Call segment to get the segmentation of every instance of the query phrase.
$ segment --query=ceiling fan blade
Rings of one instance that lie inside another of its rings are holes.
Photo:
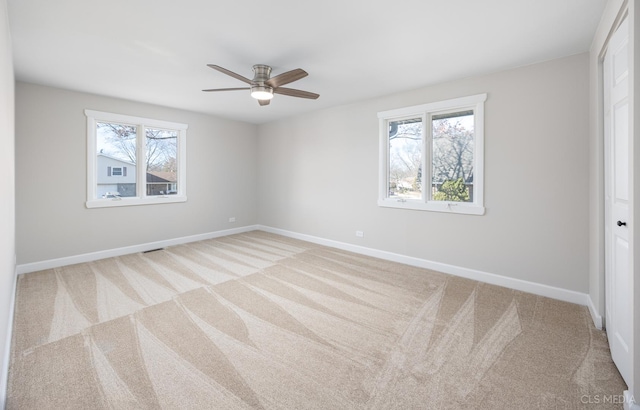
[[[303,70],[298,68],[281,74],[275,77],[271,78],[264,83],[274,88],[276,88],[298,80],[304,78],[309,74]]]
[[[238,74],[219,66],[211,64],[207,64],[207,66],[211,68],[226,74],[248,84],[252,84],[251,80]]]
[[[264,106],[269,105],[271,100],[258,100],[258,102],[260,106]]]
[[[316,99],[320,96],[318,94],[306,91],[288,88],[279,87],[274,89],[273,92],[277,94],[280,94],[295,97],[311,99]]]
[[[249,90],[250,90],[250,87],[242,87],[240,88],[231,88],[213,89],[205,89],[201,91],[207,92],[224,91]]]

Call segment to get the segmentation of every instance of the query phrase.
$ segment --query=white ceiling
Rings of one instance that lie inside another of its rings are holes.
[[[263,123],[297,114],[446,81],[529,64],[587,51],[606,2],[602,0],[328,0],[318,1],[290,0],[180,0],[8,0],[16,76],[18,80],[184,109],[254,123]],[[269,106],[260,107],[247,91],[204,93],[203,88],[243,87],[244,83],[208,68],[207,63],[219,65],[251,79],[253,64],[261,63],[273,66],[272,76],[296,68],[304,68],[310,76],[286,86],[320,93],[318,101],[276,95]]]

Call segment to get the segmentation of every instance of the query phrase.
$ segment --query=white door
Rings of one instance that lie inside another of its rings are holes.
[[[628,24],[626,18],[610,40],[604,61],[604,123],[605,145],[605,313],[605,324],[613,360],[627,384],[631,382],[631,369],[632,326],[631,303],[633,290],[631,286],[629,228],[628,224],[629,208],[629,84],[628,57],[629,53]]]

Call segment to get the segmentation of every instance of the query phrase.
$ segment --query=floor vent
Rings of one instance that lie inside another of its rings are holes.
[[[149,253],[159,251],[165,249],[163,248],[159,248],[155,249],[144,251],[141,253]]]

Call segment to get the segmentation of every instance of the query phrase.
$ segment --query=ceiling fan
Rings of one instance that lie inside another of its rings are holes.
[[[301,69],[295,69],[270,78],[272,68],[270,66],[259,64],[253,66],[254,76],[252,80],[219,66],[211,64],[207,64],[207,66],[235,78],[248,84],[249,87],[214,89],[206,89],[201,91],[208,92],[246,90],[251,90],[251,96],[258,100],[260,106],[268,105],[275,94],[285,95],[295,97],[311,99],[317,99],[319,94],[301,90],[282,87],[282,86],[306,77],[308,73]]]

